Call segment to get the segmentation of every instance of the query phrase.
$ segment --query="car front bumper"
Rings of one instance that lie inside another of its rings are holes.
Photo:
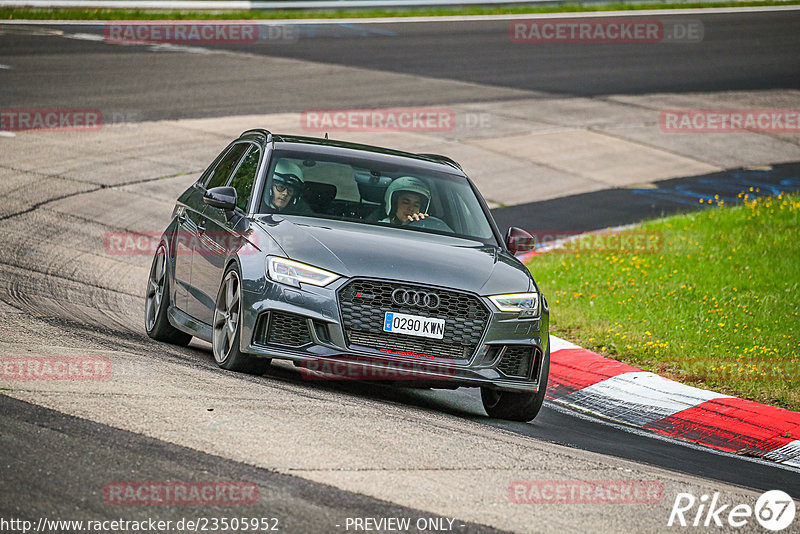
[[[448,388],[463,387],[487,387],[500,390],[534,392],[539,390],[543,363],[549,362],[549,315],[545,305],[539,317],[520,319],[517,314],[497,311],[488,299],[476,295],[488,312],[488,318],[474,350],[463,358],[441,357],[433,350],[405,349],[402,345],[405,339],[411,345],[419,341],[415,336],[393,334],[392,342],[385,347],[356,345],[348,336],[347,325],[343,322],[339,291],[352,280],[341,279],[324,288],[309,286],[294,288],[264,280],[263,286],[242,291],[241,351],[254,356],[290,360],[300,367],[302,376],[311,380],[371,380],[401,382],[422,387]],[[444,291],[448,288],[432,288]]]

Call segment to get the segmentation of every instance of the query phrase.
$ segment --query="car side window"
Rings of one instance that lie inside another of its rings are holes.
[[[250,149],[228,185],[235,188],[237,193],[237,207],[245,212],[249,202],[258,168],[261,152],[259,148],[252,145]]]
[[[242,156],[250,143],[238,143],[231,148],[228,152],[219,162],[213,171],[208,181],[205,186],[208,189],[225,185],[232,172],[236,167]]]

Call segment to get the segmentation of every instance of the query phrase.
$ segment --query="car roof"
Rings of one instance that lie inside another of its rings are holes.
[[[261,129],[244,131],[240,137],[245,138],[251,138],[255,137],[264,144],[274,143],[275,148],[283,148],[317,154],[341,154],[348,151],[352,152],[352,157],[382,159],[386,156],[392,156],[405,159],[406,164],[462,176],[466,176],[458,163],[445,156],[434,154],[418,154],[370,145],[320,138],[274,133]]]

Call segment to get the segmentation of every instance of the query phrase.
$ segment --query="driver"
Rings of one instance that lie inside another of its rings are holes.
[[[409,176],[403,176],[394,180],[385,193],[386,217],[380,221],[394,225],[399,225],[414,221],[418,221],[428,217],[428,209],[430,205],[431,195],[430,189],[424,181],[418,178]]]
[[[268,205],[274,212],[281,213],[291,212],[292,213],[301,213],[310,211],[301,196],[304,189],[303,174],[302,169],[296,164],[286,160],[280,160],[277,164],[273,173],[273,178],[269,196]]]

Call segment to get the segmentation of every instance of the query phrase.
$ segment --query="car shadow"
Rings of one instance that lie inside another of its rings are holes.
[[[478,388],[438,389],[397,384],[389,381],[365,381],[345,379],[335,379],[308,378],[291,362],[284,360],[274,360],[263,375],[256,376],[230,372],[230,374],[249,380],[260,381],[265,380],[275,380],[313,390],[347,394],[351,397],[397,403],[472,420],[489,420],[483,409]],[[216,366],[210,344],[194,339],[190,345],[210,366]]]

